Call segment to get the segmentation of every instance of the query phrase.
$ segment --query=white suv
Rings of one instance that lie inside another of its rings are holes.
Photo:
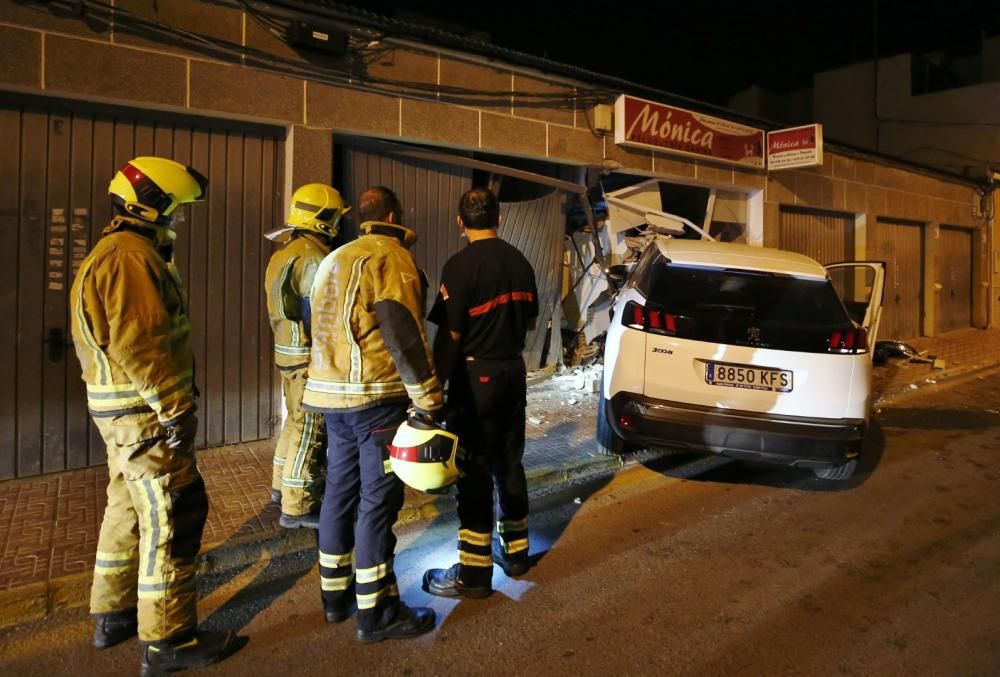
[[[870,411],[872,376],[872,355],[880,314],[885,265],[880,262],[855,262],[824,266],[803,255],[774,249],[701,240],[660,238],[647,247],[616,298],[606,341],[604,374],[596,436],[605,453],[622,453],[632,446],[672,446],[812,469],[819,478],[843,481],[854,474]]]

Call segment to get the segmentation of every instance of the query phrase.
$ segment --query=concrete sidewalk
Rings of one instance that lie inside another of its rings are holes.
[[[34,478],[0,482],[0,627],[38,618],[57,610],[87,605],[99,526],[106,501],[106,470],[101,466]],[[308,530],[283,530],[277,524],[279,511],[268,503],[273,441],[265,441],[198,452],[210,500],[210,513],[204,536],[202,568],[207,571],[224,571],[248,564],[266,547],[273,556],[315,549],[315,533]],[[608,473],[659,454],[653,451],[626,458],[600,456],[594,437],[597,397],[592,385],[601,368],[595,367],[551,378],[529,388],[525,463],[532,494],[547,492],[578,479]],[[1000,331],[965,330],[938,337],[912,340],[911,345],[945,360],[945,370],[934,370],[929,364],[896,363],[876,368],[877,406],[887,406],[893,398],[944,380],[1000,363]],[[428,519],[454,509],[453,496],[434,497],[409,491],[400,522]]]

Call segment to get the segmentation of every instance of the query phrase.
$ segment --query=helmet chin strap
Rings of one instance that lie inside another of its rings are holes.
[[[160,213],[155,209],[137,202],[126,202],[123,207],[128,214],[155,224],[160,217]]]
[[[126,215],[120,215],[102,232],[106,234],[114,231],[126,224],[130,224],[134,228],[142,230],[152,236],[154,246],[159,250],[172,249],[177,236],[176,232],[171,225],[160,222],[152,222]]]
[[[172,225],[172,219],[164,216],[154,208],[135,202],[126,202],[123,209],[127,214],[143,221],[143,225],[155,233],[156,247],[172,246],[177,235]]]

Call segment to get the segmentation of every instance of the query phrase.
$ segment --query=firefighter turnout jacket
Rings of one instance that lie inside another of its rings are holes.
[[[281,373],[287,414],[275,449],[272,472],[272,489],[281,493],[281,513],[291,516],[306,515],[315,511],[321,499],[324,474],[326,438],[322,414],[302,410],[301,403],[310,351],[309,325],[310,315],[309,295],[316,271],[330,249],[327,239],[297,228],[291,238],[272,255],[265,273],[265,288],[270,321],[274,338],[274,360]]]
[[[415,232],[400,225],[370,221],[361,225],[361,237],[339,248],[324,260],[317,271],[311,294],[313,339],[308,378],[303,399],[304,408],[316,411],[345,411],[360,410],[379,404],[410,399],[416,407],[429,412],[443,407],[443,391],[433,368],[422,317],[424,295],[418,270],[408,248],[415,239]]]
[[[307,323],[309,312],[307,301],[317,268],[330,251],[330,246],[316,236],[298,230],[298,234],[272,256],[265,272],[265,281],[269,316],[274,338],[274,357],[276,366],[283,371],[304,367],[309,363],[310,341]]]
[[[197,466],[192,445],[197,423],[194,415],[193,358],[189,344],[190,327],[184,307],[181,283],[175,268],[161,257],[154,243],[158,234],[153,226],[131,218],[115,218],[80,267],[71,290],[72,333],[86,384],[90,411],[107,447],[109,479],[108,500],[98,540],[90,608],[93,614],[119,613],[137,607],[139,639],[148,643],[184,636],[197,626],[197,557],[209,508],[204,483]],[[166,429],[182,421],[183,436],[173,440]]]
[[[137,219],[115,218],[78,271],[71,294],[72,333],[87,391],[88,407],[93,417],[111,417],[153,411],[162,426],[170,426],[195,407],[193,381],[194,362],[189,343],[190,325],[185,312],[181,283],[176,269],[161,258],[150,237],[142,234],[151,230]]]

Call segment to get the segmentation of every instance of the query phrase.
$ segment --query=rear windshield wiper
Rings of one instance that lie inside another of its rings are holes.
[[[750,313],[752,314],[756,312],[756,308],[754,306],[720,303],[696,303],[696,308],[700,310],[713,309],[731,311],[740,311]]]

